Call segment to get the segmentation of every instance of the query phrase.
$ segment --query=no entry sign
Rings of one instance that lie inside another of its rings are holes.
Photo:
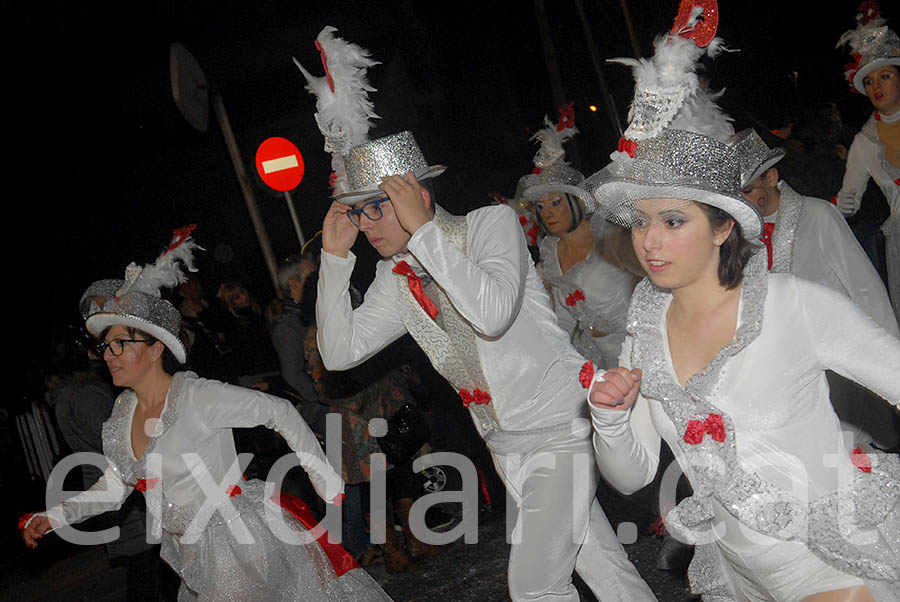
[[[295,189],[302,180],[305,169],[302,155],[295,145],[287,139],[279,137],[271,137],[262,142],[257,150],[255,162],[257,171],[265,184],[277,191],[285,192]]]

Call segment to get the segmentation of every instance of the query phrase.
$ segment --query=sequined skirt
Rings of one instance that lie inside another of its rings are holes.
[[[212,519],[194,543],[182,543],[176,534],[164,533],[160,556],[183,578],[178,602],[273,601],[382,602],[391,599],[362,568],[342,569],[337,572],[329,557],[300,521],[264,495],[264,482],[252,480],[243,485],[241,495],[233,499],[239,516],[227,522]]]

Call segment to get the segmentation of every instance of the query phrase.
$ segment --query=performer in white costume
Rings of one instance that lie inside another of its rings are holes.
[[[90,489],[30,518],[24,526],[23,538],[31,548],[49,529],[57,529],[119,507],[133,488],[145,492],[151,537],[162,539],[161,557],[183,578],[178,600],[323,601],[390,600],[378,585],[340,548],[310,536],[308,509],[293,496],[272,497],[279,494],[259,480],[243,479],[230,429],[264,425],[280,433],[295,452],[319,495],[329,503],[341,503],[343,482],[329,464],[313,434],[290,402],[255,391],[171,370],[186,360],[185,349],[179,338],[179,310],[160,297],[160,286],[175,286],[183,280],[180,262],[192,269],[190,228],[182,229],[156,263],[141,268],[131,263],[123,280],[105,280],[92,284],[80,301],[88,330],[103,340],[100,345],[116,386],[125,388],[103,428],[103,446],[108,465],[99,481]]]
[[[857,15],[858,26],[841,37],[838,45],[849,44],[855,61],[847,65],[845,75],[855,90],[867,95],[876,110],[854,138],[849,150],[843,184],[837,198],[838,208],[846,215],[853,215],[858,210],[869,179],[874,179],[886,197],[891,214],[882,226],[886,242],[885,247],[889,289],[896,319],[900,322],[900,39],[880,15],[877,3],[870,1],[860,5],[861,13]]]
[[[641,85],[654,86],[639,72],[631,124],[625,134],[634,141],[627,153],[618,153],[611,164],[586,180],[585,186],[611,218],[631,227],[635,251],[649,276],[636,287],[629,314],[629,331],[617,369],[596,376],[589,395],[597,460],[605,477],[620,490],[631,493],[649,483],[656,473],[661,439],[665,439],[692,485],[694,493],[664,515],[671,533],[697,546],[689,572],[693,592],[714,601],[804,601],[897,600],[900,583],[900,548],[897,537],[900,514],[900,461],[892,454],[869,454],[846,447],[829,400],[825,369],[832,369],[867,386],[892,403],[900,404],[900,341],[870,320],[845,295],[790,275],[768,273],[766,251],[757,242],[763,223],[757,211],[741,197],[740,160],[714,123],[725,118],[713,110],[678,120],[695,131],[676,128],[649,108],[671,100],[671,94],[650,95]],[[703,34],[703,28],[678,28],[657,43],[655,62],[692,49],[678,33]]]
[[[604,234],[619,228],[603,220],[592,220],[593,206],[582,198],[587,195],[577,186],[585,179],[582,174],[567,163],[563,143],[577,133],[574,123],[574,111],[571,104],[562,108],[559,122],[555,124],[546,118],[544,127],[533,136],[542,144],[535,157],[533,172],[520,178],[515,198],[531,202],[538,223],[545,235],[541,243],[538,271],[550,291],[553,307],[561,326],[570,336],[573,345],[582,356],[603,367],[615,365],[625,334],[625,318],[636,279],[634,275],[607,260],[604,249]]]
[[[341,86],[334,70],[332,27],[318,36],[334,89],[306,73],[318,96],[316,122],[334,124],[336,129],[323,128],[327,149],[335,153],[335,200],[324,220],[317,314],[319,352],[327,368],[340,371],[361,363],[409,331],[439,372],[455,387],[494,456],[496,468],[519,507],[509,564],[509,587],[512,600],[578,601],[579,595],[571,580],[573,568],[602,600],[638,601],[656,599],[628,559],[594,496],[598,476],[592,465],[579,466],[590,449],[590,433],[578,428],[586,415],[578,375],[583,362],[557,324],[548,296],[529,256],[519,222],[509,206],[489,206],[462,216],[451,215],[435,204],[428,180],[445,171],[441,166],[428,166],[410,131],[367,141],[364,135],[345,150],[336,136],[349,130],[322,112],[340,103]],[[361,230],[383,258],[361,306],[352,310],[347,288],[355,259],[350,249]]]
[[[830,203],[820,199],[800,195],[781,179],[775,165],[784,155],[783,148],[770,149],[754,130],[748,129],[736,134],[732,141],[741,162],[743,198],[760,211],[764,221],[764,230],[761,240],[766,247],[770,271],[787,273],[825,285],[848,296],[870,317],[887,332],[900,337],[900,333],[887,292],[880,277],[840,212]],[[883,448],[891,449],[899,443],[892,408],[857,385],[833,373],[828,373],[832,401],[844,427],[855,433],[856,443],[871,443],[875,441]]]

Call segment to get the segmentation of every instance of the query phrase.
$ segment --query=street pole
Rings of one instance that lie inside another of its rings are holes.
[[[268,268],[275,292],[279,293],[277,274],[277,266],[268,236],[259,212],[253,190],[248,179],[246,170],[220,94],[216,90],[211,90],[211,102],[223,133],[228,151],[232,161],[262,252]]]
[[[602,66],[599,54],[590,28],[585,14],[582,0],[575,0],[576,8],[579,14],[585,41],[588,47],[591,60],[595,73],[601,89],[601,93],[604,99],[608,115],[614,132],[617,138],[622,137],[623,133],[619,121],[616,109],[602,73]]]
[[[292,198],[289,191],[284,191],[284,196],[291,216],[296,233],[297,234],[301,250],[305,245],[306,241],[301,228],[297,214],[293,204]]]

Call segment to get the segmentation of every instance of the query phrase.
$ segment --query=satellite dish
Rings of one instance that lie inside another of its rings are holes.
[[[181,43],[175,42],[170,45],[170,75],[172,91],[175,103],[183,116],[198,131],[205,132],[208,126],[209,106],[209,93],[205,77],[199,64],[191,53]]]

